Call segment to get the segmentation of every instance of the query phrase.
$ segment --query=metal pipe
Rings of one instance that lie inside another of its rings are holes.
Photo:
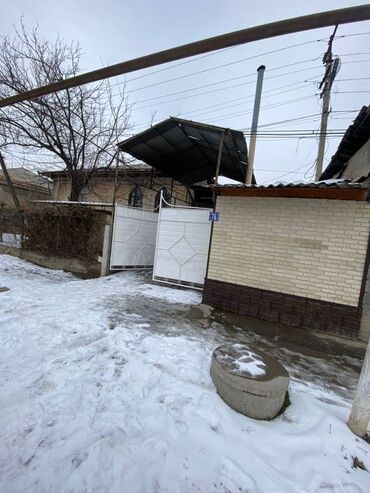
[[[248,164],[245,183],[249,185],[252,183],[253,173],[253,168],[255,152],[257,133],[259,115],[263,83],[264,74],[266,66],[262,65],[257,69],[257,80],[255,97],[253,114],[252,121],[250,142],[249,147],[248,160]]]
[[[215,174],[215,185],[217,186],[220,172],[220,168],[222,159],[223,146],[224,142],[225,131],[222,131],[220,135],[220,140],[219,144],[217,160]]]
[[[62,90],[143,69],[229,47],[288,34],[340,24],[370,20],[370,4],[364,5],[317,13],[257,26],[205,39],[116,64],[40,87],[0,100],[0,108]]]

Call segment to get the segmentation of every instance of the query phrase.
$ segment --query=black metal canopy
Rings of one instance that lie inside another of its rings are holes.
[[[189,185],[205,180],[209,180],[215,177],[218,154],[221,136],[224,132],[224,137],[220,170],[221,175],[244,183],[248,158],[246,141],[242,132],[178,118],[171,117],[118,144],[121,150],[159,170],[165,175],[173,178],[184,184]]]

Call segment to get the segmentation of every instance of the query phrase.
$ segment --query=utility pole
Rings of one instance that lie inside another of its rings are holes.
[[[370,419],[370,338],[369,340],[367,348],[355,396],[353,402],[351,412],[348,423],[349,427],[353,433],[360,437],[364,437],[365,436]]]
[[[332,46],[338,25],[336,25],[333,33],[330,37],[327,50],[323,57],[323,62],[325,66],[325,74],[320,84],[319,89],[323,88],[320,97],[323,99],[321,120],[318,153],[316,163],[315,181],[319,180],[322,173],[323,164],[325,149],[328,117],[330,110],[330,93],[333,81],[337,72],[334,70],[332,52]],[[336,67],[339,65],[336,62]]]
[[[257,80],[255,97],[253,114],[252,121],[248,160],[246,179],[245,183],[249,186],[252,182],[253,174],[253,168],[255,152],[257,133],[259,115],[263,83],[264,73],[266,68],[263,64],[257,68]]]

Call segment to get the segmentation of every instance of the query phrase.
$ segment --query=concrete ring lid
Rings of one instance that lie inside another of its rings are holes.
[[[258,419],[271,419],[277,415],[283,405],[289,382],[289,375],[285,368],[273,357],[249,345],[230,343],[219,346],[215,349],[212,356],[211,373],[212,379],[217,391],[224,401],[237,411],[248,416]]]

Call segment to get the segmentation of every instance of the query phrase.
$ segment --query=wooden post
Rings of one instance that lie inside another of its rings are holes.
[[[5,163],[4,159],[0,151],[0,164],[6,181],[11,193],[13,200],[15,206],[17,211],[22,218],[23,219],[22,209],[21,208],[17,195],[13,186],[12,182],[5,164]]]

